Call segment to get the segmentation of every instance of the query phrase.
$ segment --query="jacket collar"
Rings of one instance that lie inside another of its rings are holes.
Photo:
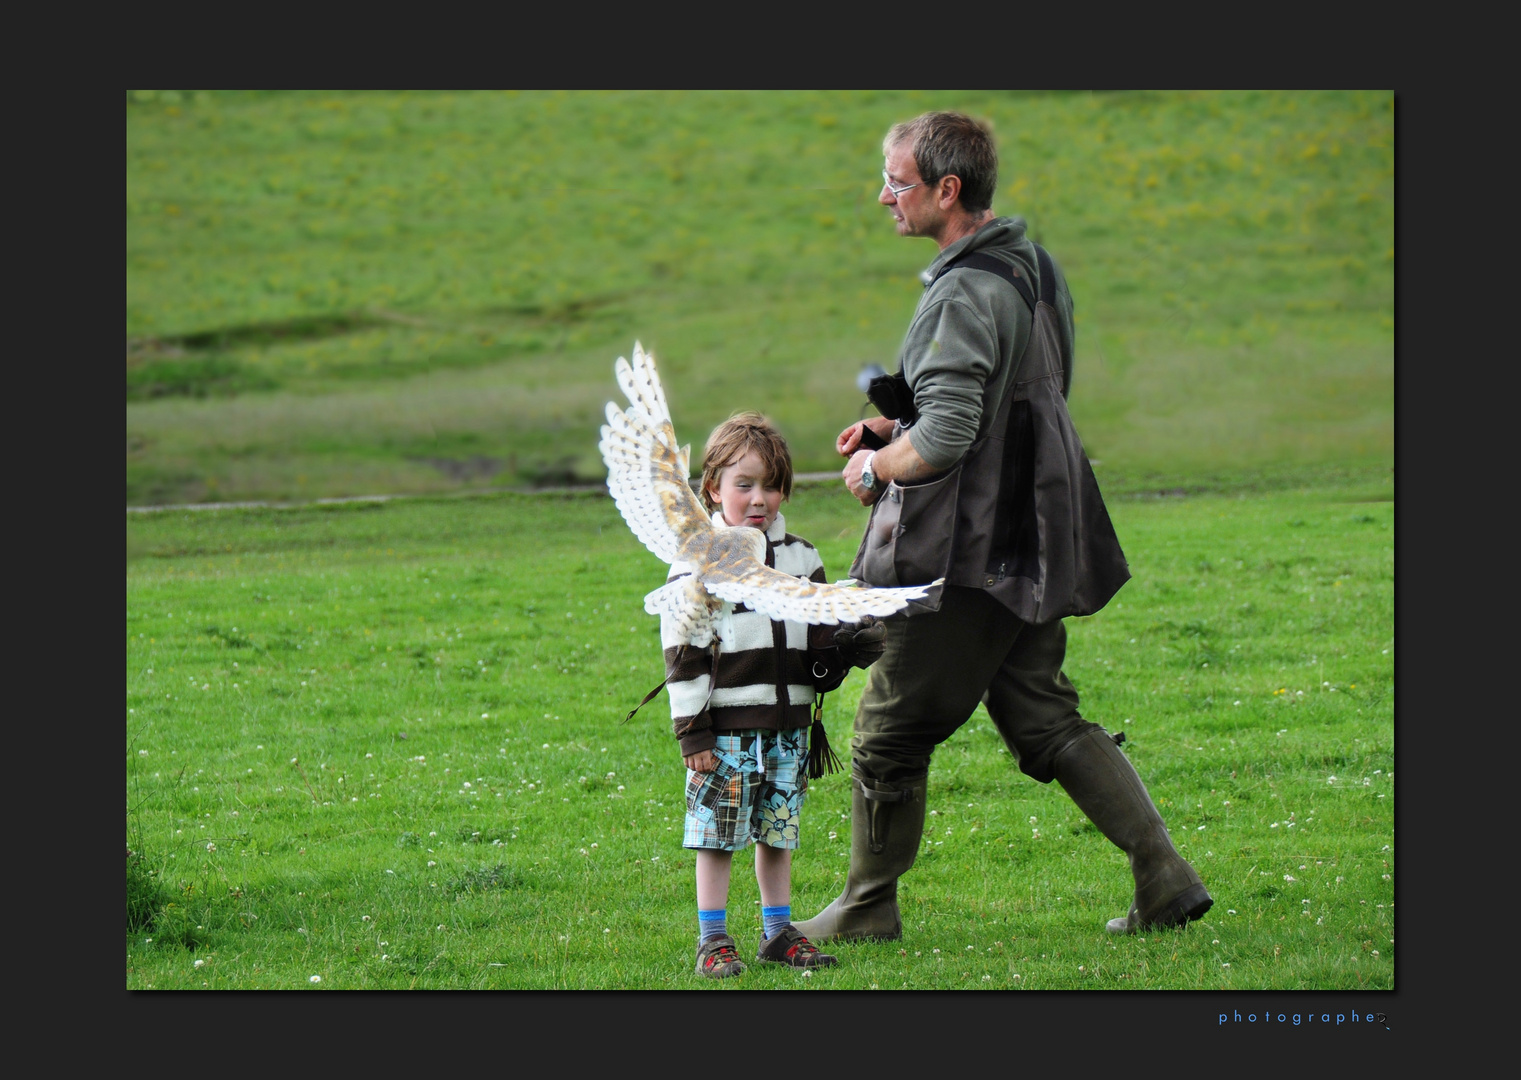
[[[920,275],[921,283],[927,286],[933,282],[945,264],[960,256],[974,251],[1017,243],[1025,239],[1026,223],[1022,217],[997,217],[974,232],[943,249]]]

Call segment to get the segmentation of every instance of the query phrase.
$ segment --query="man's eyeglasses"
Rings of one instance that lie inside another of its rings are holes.
[[[895,199],[903,193],[921,185],[922,182],[908,185],[895,185],[890,179],[885,169],[882,174],[884,183]]]

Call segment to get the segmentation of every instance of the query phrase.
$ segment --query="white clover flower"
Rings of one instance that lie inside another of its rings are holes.
[[[319,983],[323,980],[320,975],[313,975],[309,978],[309,982],[315,984]]]
[[[205,959],[198,959],[194,961],[193,967],[198,969],[205,965]]]

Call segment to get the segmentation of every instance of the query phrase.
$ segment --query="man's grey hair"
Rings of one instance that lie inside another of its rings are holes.
[[[975,215],[990,209],[998,178],[998,158],[991,131],[986,125],[964,114],[953,112],[929,112],[909,121],[896,124],[888,132],[883,143],[884,156],[901,143],[907,142],[911,149],[922,181],[931,185],[947,175],[956,175],[961,181],[960,203],[965,210]]]

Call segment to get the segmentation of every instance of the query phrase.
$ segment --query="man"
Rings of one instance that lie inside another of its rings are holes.
[[[899,235],[934,239],[940,252],[922,276],[927,285],[900,352],[901,393],[912,398],[898,422],[880,416],[850,426],[837,439],[846,487],[866,506],[877,506],[853,574],[875,585],[899,584],[890,545],[885,570],[873,569],[872,544],[905,544],[906,531],[876,518],[909,513],[911,500],[936,485],[959,500],[936,505],[911,530],[922,544],[925,533],[941,534],[948,564],[937,610],[890,619],[885,653],[872,668],[856,717],[852,749],[853,797],[851,863],[844,891],[820,915],[796,925],[810,940],[897,939],[902,933],[896,882],[912,865],[921,842],[930,754],[983,703],[1022,771],[1044,783],[1055,779],[1107,838],[1128,854],[1136,885],[1130,910],[1106,925],[1112,934],[1185,924],[1205,913],[1213,902],[1195,870],[1180,856],[1136,771],[1107,732],[1078,714],[1078,695],[1062,671],[1066,639],[1060,615],[1097,611],[1129,574],[1061,397],[1070,375],[1073,343],[1072,302],[1059,269],[1026,236],[1022,218],[995,217],[991,205],[998,174],[991,134],[974,120],[956,113],[930,113],[892,128],[884,141],[885,183],[878,201],[890,210]],[[1040,548],[1040,558],[989,557],[985,523],[996,517],[1019,518],[999,527]],[[1063,559],[1072,573],[1062,581],[1039,579]],[[1041,454],[1062,466],[1042,475]],[[1022,296],[1010,275],[1029,285],[1032,299]],[[1067,439],[1047,434],[1065,424]]]

